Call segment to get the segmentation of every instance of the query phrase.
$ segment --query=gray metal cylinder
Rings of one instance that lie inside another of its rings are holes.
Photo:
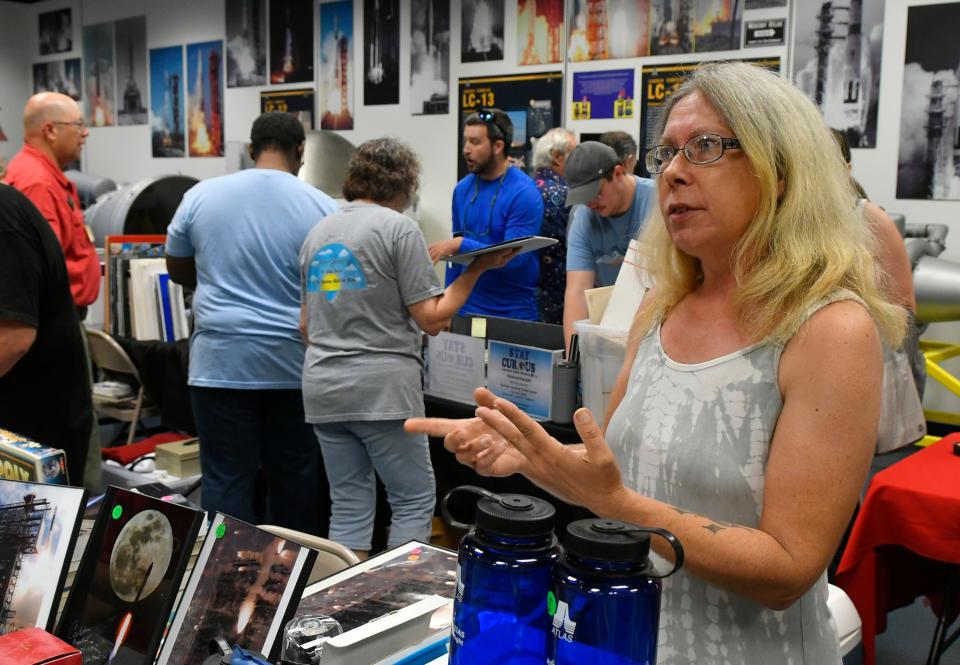
[[[148,178],[133,184],[127,185],[101,196],[94,204],[85,211],[85,222],[93,230],[96,246],[102,247],[106,236],[126,234],[164,234],[186,191],[198,182],[196,178],[180,175],[162,175]]]
[[[342,191],[348,163],[356,149],[352,143],[335,132],[327,131],[307,131],[304,152],[304,162],[297,177],[334,198],[343,198]]]
[[[919,259],[913,272],[914,289],[917,303],[917,320],[922,323],[960,320],[960,264],[930,256],[924,256]]]
[[[77,186],[80,201],[83,208],[89,207],[101,196],[109,192],[117,189],[116,183],[110,178],[88,174],[75,170],[67,170],[63,174]]]

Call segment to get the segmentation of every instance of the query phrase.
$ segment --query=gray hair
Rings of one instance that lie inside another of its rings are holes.
[[[551,168],[555,156],[569,154],[575,142],[575,135],[564,127],[558,127],[549,130],[534,142],[532,160],[534,169]]]

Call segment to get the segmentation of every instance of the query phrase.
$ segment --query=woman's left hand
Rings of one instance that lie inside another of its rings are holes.
[[[562,500],[572,504],[584,506],[599,515],[611,514],[613,507],[622,501],[628,492],[623,485],[619,467],[596,422],[588,409],[582,407],[574,415],[575,426],[583,441],[583,446],[564,445],[551,436],[535,421],[509,401],[489,393],[487,404],[492,403],[492,408],[482,406],[477,409],[477,416],[500,435],[527,460],[522,473],[540,487]]]

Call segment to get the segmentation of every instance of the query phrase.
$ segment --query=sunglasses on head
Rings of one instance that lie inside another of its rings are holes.
[[[489,126],[491,126],[498,132],[498,136],[492,138],[495,140],[505,140],[506,132],[499,122],[496,115],[492,111],[485,109],[481,109],[475,112],[478,118]]]

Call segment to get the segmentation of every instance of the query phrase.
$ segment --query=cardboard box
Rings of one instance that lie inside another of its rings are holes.
[[[68,485],[66,458],[63,450],[50,447],[9,431],[0,429],[0,477],[14,480],[50,484]]]
[[[198,439],[193,438],[162,444],[158,444],[155,451],[157,468],[166,471],[172,475],[181,478],[197,475],[201,474]]]
[[[26,628],[0,636],[0,663],[10,665],[83,665],[81,654],[77,649],[56,637],[39,628]]]

